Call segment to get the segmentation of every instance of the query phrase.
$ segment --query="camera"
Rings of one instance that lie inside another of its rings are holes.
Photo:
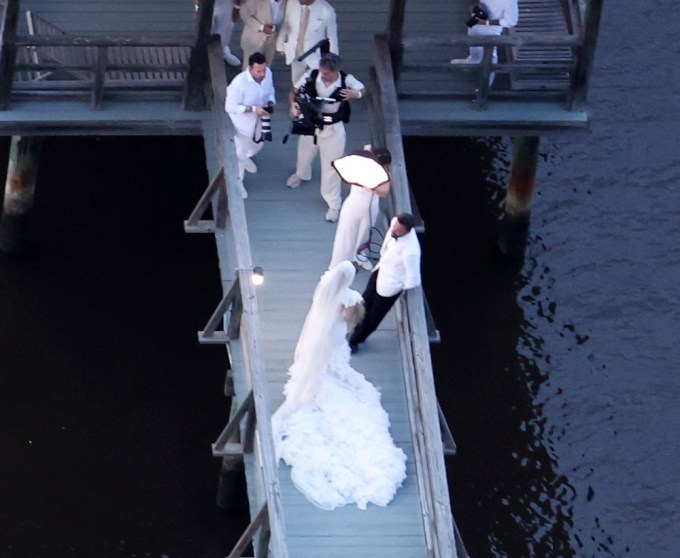
[[[478,24],[478,19],[484,20],[488,20],[489,16],[488,10],[480,4],[473,6],[471,12],[472,16],[466,23],[467,27],[470,28]]]
[[[271,120],[271,116],[270,116],[273,112],[273,107],[268,105],[262,108],[267,111],[268,115],[260,117],[261,129],[261,141],[272,141]]]
[[[306,91],[303,85],[298,91],[295,100],[299,108],[299,114],[293,121],[293,126],[291,133],[298,135],[313,135],[316,128],[323,128],[324,123],[327,123],[328,117],[325,117],[322,110],[323,104],[336,103],[335,99],[322,97],[313,97]]]

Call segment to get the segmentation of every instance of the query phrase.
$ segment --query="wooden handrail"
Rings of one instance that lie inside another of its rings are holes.
[[[216,134],[218,161],[223,168],[226,184],[228,211],[228,225],[223,232],[216,234],[216,240],[229,255],[239,277],[243,311],[240,330],[240,342],[244,357],[246,384],[251,386],[253,394],[258,435],[256,441],[258,448],[252,454],[256,460],[261,474],[255,493],[263,495],[269,520],[270,534],[264,540],[270,547],[272,556],[276,558],[288,558],[288,550],[286,546],[280,489],[267,394],[267,382],[260,325],[257,292],[249,279],[253,266],[244,204],[238,181],[238,166],[233,139],[234,127],[224,109],[227,80],[218,37],[214,36],[208,44],[208,58],[212,91],[212,111]]]
[[[16,37],[16,45],[22,47],[61,46],[101,47],[99,46],[111,47],[115,46],[124,47],[152,46],[161,47],[170,46],[193,47],[193,37],[186,35],[158,36],[154,37],[113,37],[105,36],[101,37],[79,36],[65,34],[63,35],[20,35]]]
[[[583,40],[580,36],[572,35],[555,35],[536,33],[528,33],[524,34],[498,35],[473,35],[457,34],[446,37],[436,36],[421,36],[404,39],[403,44],[405,48],[424,45],[431,46],[458,46],[462,45],[473,46],[513,46],[517,47],[532,46],[558,46],[575,48],[583,44]]]
[[[428,547],[435,558],[449,558],[456,555],[454,524],[449,501],[437,402],[429,347],[422,287],[409,290],[406,296],[400,297],[396,305],[400,343],[404,368],[404,377],[407,388],[411,426],[418,469],[424,473],[419,478],[423,507],[424,526]],[[394,212],[411,212],[410,195],[403,148],[396,90],[393,75],[388,40],[385,35],[375,35],[375,73],[378,83],[378,92],[384,125],[384,143],[392,155],[392,182],[391,195]]]

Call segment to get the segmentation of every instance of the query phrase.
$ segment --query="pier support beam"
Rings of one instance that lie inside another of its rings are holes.
[[[219,508],[228,511],[236,511],[241,508],[246,497],[245,484],[246,486],[244,457],[242,453],[234,453],[222,456],[222,461],[218,483],[216,502]],[[234,418],[239,408],[238,401],[232,393],[230,408],[230,423]],[[240,444],[241,440],[240,432],[237,428],[227,442],[236,445]]]
[[[527,243],[530,223],[532,198],[538,159],[539,136],[522,136],[515,138],[510,180],[506,196],[505,211],[500,226],[499,248],[506,257],[523,259]]]
[[[28,246],[28,231],[30,216],[32,212],[40,149],[42,142],[42,138],[13,136],[11,141],[10,154],[4,192],[3,209],[0,218],[0,249],[9,252],[21,252]]]

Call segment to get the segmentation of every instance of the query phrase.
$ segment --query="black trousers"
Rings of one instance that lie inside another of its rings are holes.
[[[376,288],[377,277],[380,269],[372,273],[362,295],[364,299],[365,307],[365,314],[362,320],[356,327],[349,339],[350,344],[358,344],[364,342],[368,336],[374,332],[397,299],[400,296],[401,292],[389,297],[384,297],[378,294]]]

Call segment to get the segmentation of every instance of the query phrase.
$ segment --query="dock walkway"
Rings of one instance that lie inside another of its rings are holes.
[[[254,264],[264,267],[266,282],[258,291],[269,396],[273,411],[282,401],[282,389],[287,377],[286,372],[292,361],[293,351],[317,281],[328,265],[336,225],[324,220],[326,205],[319,193],[317,165],[314,180],[293,191],[285,186],[285,180],[294,170],[296,137],[283,146],[280,130],[289,124],[281,114],[274,122],[277,141],[265,148],[256,159],[261,170],[256,174],[245,177],[249,196],[245,202]],[[404,381],[394,314],[390,313],[380,328],[352,358],[352,365],[381,390],[383,404],[390,416],[392,434],[396,444],[408,454],[407,479],[391,504],[383,509],[371,506],[364,512],[351,505],[329,513],[316,509],[292,486],[288,467],[281,463],[279,469],[286,535],[290,556],[307,557],[419,557],[427,555]],[[349,147],[361,148],[369,137],[362,123],[362,110],[355,110],[353,123],[348,124]],[[360,272],[353,287],[361,291],[369,273]]]

